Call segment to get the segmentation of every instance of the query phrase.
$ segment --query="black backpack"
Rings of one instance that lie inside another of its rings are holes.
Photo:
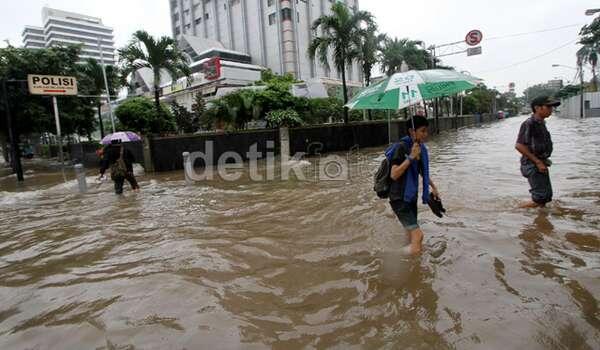
[[[391,160],[394,154],[400,145],[400,142],[390,145],[385,151],[385,157],[382,161],[377,171],[374,176],[374,185],[373,189],[376,193],[379,198],[384,199],[389,197],[389,194],[392,180],[390,176],[391,168]]]

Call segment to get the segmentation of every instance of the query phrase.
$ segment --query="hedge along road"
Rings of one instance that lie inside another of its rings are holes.
[[[430,142],[432,174],[444,196],[450,217],[439,219],[423,208],[420,216],[426,235],[424,256],[409,261],[394,254],[394,248],[404,243],[403,231],[386,202],[375,198],[370,175],[355,165],[366,161],[366,169],[376,169],[382,149],[366,149],[352,155],[349,181],[292,181],[250,182],[247,175],[235,182],[216,181],[186,185],[182,171],[141,177],[142,193],[115,197],[107,184],[84,195],[72,194],[55,176],[39,171],[30,174],[23,189],[6,191],[14,179],[0,179],[0,291],[3,301],[0,311],[0,349],[43,348],[77,349],[86,348],[248,348],[462,348],[592,349],[600,347],[600,316],[597,297],[600,293],[600,184],[599,119],[573,120],[552,118],[547,122],[555,142],[554,164],[551,170],[557,200],[544,211],[514,209],[528,195],[526,179],[521,177],[514,142],[523,116],[496,123],[444,133]]]

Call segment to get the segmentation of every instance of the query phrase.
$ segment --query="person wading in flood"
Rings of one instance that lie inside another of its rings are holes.
[[[553,145],[550,134],[546,127],[545,119],[551,116],[554,107],[560,106],[560,102],[551,100],[548,96],[539,96],[534,99],[531,104],[533,115],[522,124],[517,139],[515,149],[522,154],[521,161],[521,172],[523,176],[527,178],[530,185],[531,201],[520,205],[521,208],[531,208],[544,207],[547,203],[552,201],[553,193],[549,173],[549,168],[552,163],[549,159],[553,151]]]
[[[115,193],[119,195],[123,193],[123,189],[124,181],[127,180],[135,192],[139,191],[139,186],[133,174],[133,169],[134,157],[130,150],[126,149],[122,144],[120,140],[113,140],[109,146],[105,147],[103,154],[103,159],[101,164],[100,175],[101,179],[103,177],[106,170],[110,168],[111,172],[111,178],[114,183]]]
[[[428,120],[422,116],[413,116],[411,121],[407,121],[408,136],[404,137],[398,144],[390,160],[391,168],[390,174],[391,182],[389,196],[390,204],[397,217],[410,236],[410,245],[403,248],[404,252],[415,255],[420,253],[422,249],[422,241],[424,235],[417,222],[417,207],[419,184],[419,173],[423,179],[423,203],[428,204],[430,198],[429,187],[431,187],[433,196],[439,199],[440,197],[438,190],[429,176],[429,157],[425,143],[428,138]]]

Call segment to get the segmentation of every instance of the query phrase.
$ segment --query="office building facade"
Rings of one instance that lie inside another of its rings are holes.
[[[251,58],[251,64],[269,68],[279,74],[290,73],[299,79],[307,81],[314,80],[339,82],[341,75],[329,59],[330,69],[327,69],[317,61],[310,60],[307,53],[308,46],[316,34],[312,29],[313,22],[322,15],[331,13],[330,9],[335,0],[169,0],[170,6],[173,37],[180,41],[186,35],[220,42],[225,49],[245,54]],[[349,85],[360,86],[362,81],[362,74],[357,63],[347,68],[347,78]],[[353,11],[358,8],[358,0],[342,1]]]
[[[103,59],[105,64],[115,65],[115,50],[113,33],[113,29],[104,25],[100,18],[44,7],[42,10],[42,19],[43,27],[26,26],[22,34],[23,42],[25,48],[44,48],[76,44],[82,45],[80,56],[80,60],[83,61],[88,58],[93,58],[99,61]]]

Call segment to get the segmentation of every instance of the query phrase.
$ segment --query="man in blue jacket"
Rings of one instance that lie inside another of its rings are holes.
[[[417,207],[419,184],[419,174],[423,179],[423,187],[422,200],[425,205],[429,202],[429,190],[431,186],[431,192],[435,197],[440,198],[438,191],[429,175],[429,157],[425,143],[428,138],[428,120],[422,116],[414,116],[407,123],[408,135],[401,140],[391,158],[391,169],[390,176],[392,180],[389,195],[390,204],[397,217],[410,236],[410,245],[404,248],[404,252],[416,255],[420,253],[422,248],[423,233],[417,221]]]

